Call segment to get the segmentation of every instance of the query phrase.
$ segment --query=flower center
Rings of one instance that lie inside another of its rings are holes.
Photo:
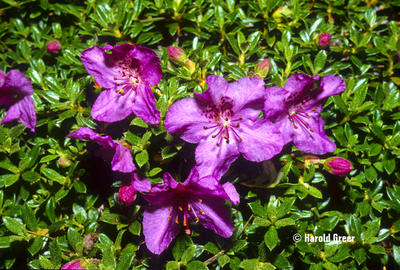
[[[115,77],[113,78],[116,86],[121,88],[118,88],[120,89],[114,92],[118,93],[123,96],[131,89],[135,89],[138,84],[140,80],[135,70],[132,66],[132,60],[128,58],[126,58],[117,63],[117,70],[119,74],[119,77]]]
[[[220,146],[224,141],[229,145],[231,138],[235,139],[241,143],[242,139],[237,132],[237,130],[240,126],[239,122],[244,119],[240,116],[235,116],[232,110],[233,104],[228,101],[226,97],[221,97],[221,105],[218,107],[214,106],[210,106],[203,112],[205,116],[211,120],[215,120],[214,125],[202,127],[206,130],[213,129],[213,133],[211,136],[216,139],[216,146]]]
[[[183,218],[183,224],[186,228],[185,233],[189,235],[191,232],[189,228],[189,214],[192,213],[195,218],[196,223],[200,222],[198,216],[196,213],[197,210],[201,215],[205,215],[205,213],[200,207],[202,200],[198,198],[190,192],[190,190],[186,188],[179,188],[175,190],[173,195],[174,199],[173,199],[167,209],[172,213],[168,216],[167,220],[170,220],[175,215],[175,223],[178,224],[181,222],[179,220],[182,215]],[[179,214],[182,212],[183,215]]]
[[[303,128],[312,133],[315,131],[309,127],[306,122],[307,120],[312,118],[310,114],[306,112],[305,107],[303,106],[291,106],[289,110],[289,116],[288,114],[289,119],[292,123],[295,129],[299,129],[299,126]],[[317,111],[317,109],[313,107],[312,111]]]

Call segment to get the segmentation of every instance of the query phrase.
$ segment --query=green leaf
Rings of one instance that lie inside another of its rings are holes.
[[[235,53],[238,55],[240,55],[241,54],[239,48],[237,44],[238,44],[238,42],[232,34],[228,34],[226,35],[225,36],[226,40],[227,39]]]
[[[86,191],[86,186],[83,182],[79,180],[75,180],[73,184],[75,189],[78,193],[86,193],[87,189]]]
[[[70,227],[68,230],[67,234],[67,238],[69,243],[75,251],[77,250],[77,246],[80,241],[82,241],[82,238],[80,234],[74,229]]]
[[[187,264],[187,269],[196,270],[207,270],[209,269],[203,262],[199,261],[193,261]]]
[[[180,266],[178,262],[174,261],[169,261],[166,266],[166,269],[169,270],[180,270]]]
[[[148,128],[148,124],[140,117],[138,117],[134,118],[131,122],[130,125],[133,125],[145,128]]]
[[[368,83],[366,80],[365,84],[362,85],[358,87],[354,90],[355,92],[355,94],[352,103],[351,102],[350,109],[353,111],[358,111],[360,107],[363,103],[366,97],[367,92],[368,88]]]
[[[45,269],[56,269],[52,263],[48,259],[41,255],[39,255],[39,261],[41,266]]]
[[[32,256],[39,252],[43,244],[43,237],[35,237],[33,240],[32,244],[28,247],[28,250]]]
[[[137,235],[139,236],[141,231],[141,225],[138,221],[134,221],[129,227],[129,230],[132,234]]]
[[[391,151],[385,151],[385,153],[383,159],[383,165],[386,171],[389,175],[392,174],[396,167],[396,161],[395,159],[390,152]]]
[[[13,218],[7,216],[3,216],[3,221],[6,228],[15,234],[23,236],[25,235],[25,231],[24,226]]]
[[[196,245],[191,245],[193,246],[189,246],[184,252],[181,258],[182,263],[187,264],[193,257],[196,251]]]
[[[34,211],[25,203],[23,206],[22,211],[22,218],[25,223],[26,224],[28,229],[34,232],[35,232],[38,230],[38,226]]]
[[[393,252],[394,258],[398,266],[399,264],[400,266],[400,246],[396,245],[393,245]]]
[[[266,209],[262,206],[261,206],[259,201],[255,201],[248,204],[250,208],[254,214],[265,219],[268,217]]]
[[[281,219],[275,222],[275,226],[279,228],[280,227],[290,226],[295,225],[295,221],[293,219],[289,218],[283,218],[285,219]]]
[[[55,211],[55,204],[54,197],[52,197],[47,201],[46,205],[46,209],[45,212],[47,217],[50,221],[50,222],[54,223],[56,218]]]
[[[65,181],[65,177],[60,175],[59,173],[52,169],[44,167],[41,168],[41,173],[42,173],[49,179],[53,181],[55,181],[61,184],[62,185],[64,185]]]
[[[182,235],[184,236],[178,236],[175,241],[177,241],[176,242],[172,249],[172,254],[175,260],[178,261],[181,259],[182,255],[186,249],[187,246],[193,245],[192,239],[187,235]]]
[[[5,176],[3,180],[4,181],[4,185],[7,187],[12,185],[16,182],[18,181],[19,177],[19,175],[17,174],[6,174],[8,175],[3,175]]]
[[[56,238],[55,241],[54,239],[50,245],[50,250],[51,260],[55,268],[59,268],[61,265],[62,257],[62,253],[60,248],[58,244],[58,240]]]
[[[224,254],[225,255],[223,255],[218,258],[218,262],[221,267],[223,268],[226,264],[230,262],[230,258],[229,256]]]
[[[205,250],[215,255],[216,254],[221,250],[214,244],[215,243],[209,242],[204,246],[204,250]]]
[[[113,250],[113,246],[111,245],[104,250],[103,255],[103,261],[104,267],[108,268],[109,266],[111,269],[115,269],[116,265],[116,261]]]
[[[325,50],[321,50],[317,55],[315,59],[314,60],[314,75],[315,75],[324,67],[327,57],[326,52]]]
[[[275,248],[278,243],[278,234],[276,230],[275,226],[271,226],[267,232],[265,233],[264,238],[265,245],[271,250]]]
[[[149,160],[149,158],[147,150],[143,150],[143,151],[135,156],[135,159],[137,163],[140,168]]]
[[[19,172],[17,166],[13,165],[13,164],[10,160],[10,159],[3,155],[3,157],[4,159],[0,161],[0,168],[6,169],[7,170],[15,174],[18,174]]]
[[[161,154],[162,159],[167,159],[172,157],[176,155],[177,153],[176,148],[173,146],[167,146],[162,149]]]

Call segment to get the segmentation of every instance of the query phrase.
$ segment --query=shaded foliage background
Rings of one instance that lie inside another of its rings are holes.
[[[87,261],[102,269],[156,268],[179,269],[362,269],[398,269],[400,262],[400,196],[398,163],[400,138],[400,79],[398,57],[400,46],[400,1],[328,1],[277,0],[239,1],[184,0],[88,1],[24,1],[2,0],[0,15],[0,69],[8,73],[12,69],[18,69],[32,81],[38,122],[36,132],[32,133],[16,121],[0,126],[0,250],[0,268],[59,268],[68,261],[85,257]],[[162,255],[154,256],[146,248],[141,230],[142,211],[146,204],[139,195],[135,205],[121,208],[116,199],[119,186],[130,181],[128,175],[112,172],[109,165],[97,156],[95,143],[64,139],[72,130],[85,125],[116,139],[122,138],[132,145],[132,152],[139,171],[153,182],[160,182],[165,171],[179,179],[185,179],[194,164],[194,146],[166,133],[163,123],[153,127],[134,117],[117,123],[107,124],[93,121],[89,110],[100,91],[81,63],[80,56],[84,50],[95,45],[117,44],[126,42],[147,46],[155,50],[161,59],[164,75],[161,82],[153,89],[162,118],[174,101],[204,90],[206,75],[215,74],[233,80],[252,75],[256,64],[267,57],[272,63],[270,72],[265,79],[266,86],[283,86],[290,74],[300,72],[320,75],[333,74],[345,79],[347,87],[343,94],[329,98],[323,113],[328,136],[338,145],[334,155],[348,158],[355,168],[348,177],[333,176],[310,164],[307,169],[303,165],[305,157],[294,147],[288,146],[272,161],[281,182],[270,181],[262,166],[239,158],[221,181],[233,181],[241,196],[241,204],[232,209],[236,230],[228,241],[194,223],[192,236],[180,234]],[[295,233],[315,235],[332,234],[355,236],[355,242],[307,243],[303,240],[295,243],[292,238]],[[169,61],[166,47],[172,45],[182,47],[197,67],[194,73]],[[46,44],[57,38],[63,46],[57,55],[46,52]],[[327,32],[332,35],[332,43],[325,49],[318,46],[318,35]]]

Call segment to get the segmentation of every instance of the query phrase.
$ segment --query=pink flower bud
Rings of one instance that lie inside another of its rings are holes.
[[[81,266],[82,260],[83,259],[77,259],[79,260],[72,261],[64,265],[61,269],[69,269],[80,270],[84,270],[88,269],[87,267],[83,267]]]
[[[61,49],[61,45],[58,40],[56,40],[49,42],[47,45],[46,50],[51,53],[58,53],[58,50]]]
[[[184,65],[185,60],[187,59],[187,55],[185,53],[181,48],[174,46],[170,46],[168,47],[167,47],[169,58],[170,56],[171,61],[179,65]]]
[[[136,191],[134,187],[130,185],[125,185],[120,188],[119,193],[117,198],[119,203],[126,206],[131,204],[135,201],[136,197]]]
[[[326,158],[324,165],[324,169],[330,173],[336,175],[340,176],[344,176],[348,174],[353,168],[352,164],[347,160],[343,158],[339,157],[331,157],[327,159]]]
[[[269,72],[271,67],[270,61],[269,59],[265,59],[258,63],[255,69],[255,73],[259,75],[260,75],[261,78],[265,78],[266,76]]]
[[[331,42],[331,37],[330,33],[323,33],[321,34],[320,35],[318,41],[319,45],[323,48],[327,47]]]

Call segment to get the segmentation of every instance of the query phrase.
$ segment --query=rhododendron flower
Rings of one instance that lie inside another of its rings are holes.
[[[46,47],[46,50],[51,53],[54,53],[52,54],[58,53],[58,50],[61,49],[61,45],[58,40],[54,40],[54,41],[49,42]]]
[[[107,158],[109,154],[114,155],[111,162],[112,170],[121,172],[125,173],[132,172],[137,169],[133,163],[131,153],[131,147],[122,141],[115,141],[109,136],[100,136],[88,127],[82,127],[77,130],[73,132],[66,136],[68,138],[87,140],[95,141],[97,143],[101,146],[100,152],[102,156]]]
[[[231,219],[230,208],[225,204],[225,200],[235,203],[239,203],[239,196],[231,182],[222,186],[215,178],[210,176],[199,179],[199,175],[196,169],[194,168],[184,183],[178,183],[167,173],[164,174],[164,185],[158,184],[154,184],[150,193],[143,196],[150,204],[144,212],[143,225],[143,231],[147,247],[152,253],[161,254],[169,245],[172,240],[180,231],[182,227],[186,227],[185,232],[190,235],[189,223],[189,219],[193,219],[197,223],[201,224],[205,227],[226,238],[230,237],[234,231],[234,227]]]
[[[322,154],[335,151],[336,145],[325,135],[324,122],[320,114],[327,97],[341,93],[345,90],[345,82],[339,77],[331,75],[324,76],[319,87],[314,88],[314,83],[319,79],[318,75],[311,77],[305,74],[295,74],[290,76],[286,83],[285,88],[277,87],[271,87],[266,90],[266,100],[264,106],[264,117],[271,120],[277,125],[283,136],[285,145],[293,141],[296,147],[307,153]]]
[[[190,143],[199,143],[195,152],[198,171],[201,176],[211,175],[218,179],[227,171],[231,163],[238,158],[240,154],[250,161],[260,162],[271,158],[280,152],[283,146],[282,136],[273,123],[266,119],[257,118],[263,106],[265,89],[263,80],[256,78],[243,78],[230,84],[222,77],[212,75],[205,78],[209,88],[202,94],[194,93],[194,98],[186,98],[174,103],[170,108],[166,117],[165,126],[169,133],[176,133],[184,140]]]
[[[104,49],[95,46],[84,51],[81,58],[83,64],[87,70],[94,78],[97,84],[107,89],[98,96],[93,106],[91,113],[95,120],[107,122],[116,122],[124,119],[132,113],[140,117],[145,121],[152,124],[158,124],[160,117],[160,112],[156,109],[154,96],[150,87],[158,84],[162,76],[160,60],[154,51],[148,48],[129,44],[123,44],[114,46],[106,45]]]
[[[5,105],[5,109],[7,112],[4,118],[2,119],[1,124],[5,123],[19,118],[22,124],[29,128],[31,131],[35,131],[36,121],[36,115],[33,101],[32,97],[33,91],[33,87],[29,79],[24,76],[24,74],[17,70],[11,70],[7,75],[0,69],[0,105]]]

